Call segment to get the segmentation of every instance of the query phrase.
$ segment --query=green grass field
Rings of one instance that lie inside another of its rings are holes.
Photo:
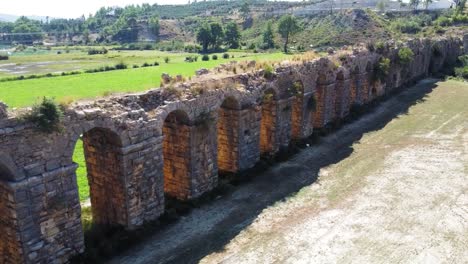
[[[82,201],[88,199],[90,190],[88,182],[87,175],[86,164],[84,154],[83,143],[81,139],[76,143],[75,149],[73,157],[73,161],[77,163],[79,166],[76,172],[77,178],[77,184],[78,184],[80,200]]]
[[[219,59],[205,62],[199,59],[198,62],[189,63],[184,61],[186,54],[177,54],[163,53],[170,55],[171,61],[167,64],[160,60],[160,66],[95,73],[56,77],[16,81],[0,82],[0,99],[11,107],[23,107],[31,105],[43,96],[53,97],[59,101],[65,98],[69,100],[89,99],[101,96],[106,93],[121,92],[131,92],[142,91],[159,86],[162,72],[174,75],[180,74],[186,77],[193,76],[195,71],[201,68],[213,68],[220,64],[235,60],[239,61],[252,60],[262,61],[263,60],[279,60],[286,59],[291,56],[280,53],[262,54],[229,53],[234,55],[235,59],[222,59],[221,54],[218,54]],[[151,51],[142,51],[143,55],[152,52],[156,54],[161,54],[161,52]],[[146,60],[153,63],[158,59],[155,57]],[[132,65],[130,61],[125,61],[125,63]]]

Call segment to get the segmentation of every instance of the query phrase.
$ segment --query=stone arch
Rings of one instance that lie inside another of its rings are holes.
[[[94,223],[105,225],[120,225],[124,226],[128,225],[127,205],[126,188],[125,184],[126,180],[126,175],[123,167],[122,148],[122,143],[121,136],[111,129],[102,127],[95,127],[88,130],[82,134],[83,148],[88,182],[90,189],[90,193],[91,207]]]
[[[191,150],[190,141],[191,137],[190,124],[190,119],[188,115],[185,111],[177,109],[169,113],[164,120],[163,131],[164,140],[163,141],[163,157],[164,187],[164,192],[168,195],[180,199],[186,199],[191,195],[189,195],[191,187],[190,178],[190,168]]]
[[[278,100],[276,91],[272,88],[268,88],[263,94],[261,106],[261,113],[260,136],[260,153],[271,153],[276,151],[277,145],[276,132],[278,109]]]

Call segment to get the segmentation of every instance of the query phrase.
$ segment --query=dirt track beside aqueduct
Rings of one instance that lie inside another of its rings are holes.
[[[304,150],[289,161],[277,165],[227,196],[195,211],[171,227],[157,234],[147,242],[123,256],[115,258],[111,263],[194,263],[200,261],[204,263],[296,263],[305,262],[328,263],[401,263],[450,263],[467,261],[468,178],[468,110],[465,105],[468,100],[468,86],[460,83],[425,80],[418,85],[387,101],[370,114],[323,139],[319,145]]]

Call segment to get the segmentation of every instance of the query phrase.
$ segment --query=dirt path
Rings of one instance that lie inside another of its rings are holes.
[[[153,237],[142,245],[111,261],[117,263],[298,263],[468,263],[468,85],[455,82],[436,83],[432,80],[426,80],[383,104],[372,113],[321,140],[320,144],[304,150],[289,161],[277,165],[248,184],[240,186],[232,193],[194,211],[186,217]]]

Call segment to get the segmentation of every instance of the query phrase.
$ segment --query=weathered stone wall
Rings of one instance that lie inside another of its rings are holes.
[[[83,231],[80,218],[81,210],[76,179],[76,165],[71,158],[78,139],[83,137],[91,189],[91,198],[94,220],[106,224],[119,224],[131,229],[160,216],[164,210],[164,193],[180,199],[192,199],[214,188],[218,181],[218,169],[234,172],[250,168],[259,160],[260,152],[266,154],[274,153],[294,139],[299,139],[309,136],[314,128],[322,128],[331,122],[345,118],[353,104],[367,103],[395,89],[452,66],[467,44],[467,37],[442,37],[438,39],[412,40],[404,44],[387,43],[383,51],[369,52],[363,47],[348,50],[338,58],[322,58],[308,62],[281,64],[270,78],[265,78],[262,71],[223,77],[202,76],[190,82],[176,85],[180,96],[168,89],[159,89],[137,94],[126,95],[75,105],[65,113],[62,131],[48,134],[40,132],[33,125],[0,108],[0,213],[0,251],[3,262],[22,263],[65,263],[69,257],[84,251]],[[372,76],[380,57],[390,58],[391,62],[389,74],[383,82],[374,82]],[[411,48],[415,55],[413,61],[406,65],[400,65],[397,54],[402,45]],[[295,82],[302,82],[303,91],[290,91]],[[229,97],[236,102],[233,107],[222,106]],[[206,87],[211,86],[199,93],[192,92],[194,87]],[[177,113],[178,120],[172,120],[171,113]]]

